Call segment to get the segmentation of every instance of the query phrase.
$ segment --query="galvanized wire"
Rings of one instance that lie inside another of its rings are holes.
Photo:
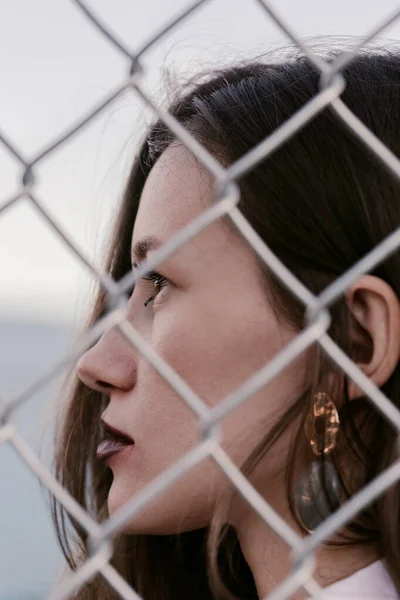
[[[316,548],[392,485],[400,480],[400,460],[395,462],[344,504],[304,540],[267,504],[219,445],[219,422],[277,375],[304,350],[315,344],[358,385],[378,411],[400,432],[400,413],[390,401],[341,350],[327,334],[330,323],[329,308],[358,276],[369,271],[391,256],[400,246],[400,227],[316,296],[307,289],[266,245],[237,208],[240,196],[237,180],[269,156],[328,106],[348,128],[376,157],[390,174],[400,179],[400,161],[339,99],[346,85],[342,72],[364,46],[400,17],[400,8],[379,23],[350,51],[344,52],[328,63],[302,41],[291,24],[286,21],[270,1],[255,0],[275,23],[311,61],[320,74],[320,91],[285,122],[255,147],[227,168],[220,164],[176,119],[153,100],[142,87],[143,68],[139,59],[158,41],[208,0],[196,1],[174,18],[135,52],[126,47],[83,0],[73,0],[84,16],[129,64],[126,78],[96,106],[60,135],[51,140],[30,160],[13,142],[0,132],[0,143],[24,169],[20,188],[0,205],[0,214],[23,198],[31,202],[48,225],[53,228],[62,243],[91,271],[108,295],[110,310],[63,359],[16,397],[2,397],[0,407],[0,444],[9,443],[69,514],[89,534],[88,559],[52,594],[51,600],[66,600],[94,575],[100,574],[124,600],[143,600],[116,571],[110,564],[113,537],[124,529],[134,515],[176,481],[206,458],[210,456],[257,514],[285,541],[292,553],[292,569],[285,580],[268,595],[269,600],[285,600],[302,586],[314,598],[320,597],[322,589],[312,578]],[[103,524],[96,523],[57,481],[18,433],[12,418],[16,409],[72,363],[110,327],[118,327],[127,340],[141,353],[199,417],[202,440],[194,449],[168,468]],[[215,203],[179,231],[136,270],[117,282],[96,268],[38,199],[35,189],[34,167],[61,148],[128,88],[138,94],[215,179]],[[132,285],[199,232],[226,214],[268,267],[305,307],[307,325],[284,349],[236,390],[223,399],[211,410],[190,387],[153,349],[126,320],[126,293]]]

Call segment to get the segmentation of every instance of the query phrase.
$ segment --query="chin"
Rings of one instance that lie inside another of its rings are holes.
[[[195,473],[191,473],[189,477],[174,483],[168,487],[159,495],[134,514],[124,529],[124,533],[132,535],[176,535],[208,526],[214,509],[215,491],[212,486],[197,481]],[[114,478],[108,494],[108,512],[111,519],[129,503],[133,501],[134,497],[147,488],[148,482],[144,477],[140,479],[125,473],[122,477],[114,472]]]
[[[130,493],[118,486],[118,483],[114,480],[109,491],[107,502],[108,504],[108,511],[110,518],[112,517],[127,505],[133,498],[136,494],[135,490]],[[140,518],[142,511],[140,513],[136,513],[132,518],[132,522]]]
[[[162,506],[162,498],[158,498],[146,506],[141,508],[139,512],[135,513],[125,527],[123,533],[130,535],[170,535],[176,533],[171,523],[166,521],[165,516],[168,515],[168,509]],[[111,487],[108,498],[108,510],[110,519],[127,504],[130,502],[135,494],[123,493],[113,484]]]

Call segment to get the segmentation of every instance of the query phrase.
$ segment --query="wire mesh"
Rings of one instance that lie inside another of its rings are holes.
[[[0,208],[2,214],[23,198],[27,198],[70,251],[91,271],[110,299],[110,310],[61,361],[17,397],[3,398],[0,404],[0,443],[10,443],[26,464],[89,536],[89,555],[85,562],[52,593],[52,600],[66,600],[94,575],[99,573],[124,600],[143,600],[110,564],[113,537],[124,529],[134,515],[186,473],[208,457],[212,458],[254,510],[286,543],[292,551],[292,568],[285,580],[267,597],[271,600],[284,600],[302,586],[313,598],[320,597],[322,590],[312,577],[314,566],[314,550],[400,478],[400,459],[394,463],[344,504],[304,540],[274,511],[243,475],[220,445],[219,422],[277,375],[309,346],[316,344],[356,383],[382,415],[400,432],[400,413],[391,402],[335,343],[327,333],[330,322],[329,307],[358,276],[371,270],[397,250],[400,244],[400,227],[318,295],[312,294],[269,249],[237,208],[240,196],[237,180],[267,158],[328,106],[361,142],[367,147],[392,175],[400,179],[400,161],[344,104],[340,98],[346,84],[342,71],[357,55],[360,50],[400,16],[400,9],[379,24],[351,51],[343,52],[330,64],[315,54],[298,36],[294,29],[267,0],[254,0],[311,61],[320,74],[320,91],[289,119],[251,150],[227,168],[223,167],[173,116],[158,106],[142,87],[143,69],[140,59],[148,49],[191,14],[205,4],[206,0],[197,1],[151,36],[138,52],[132,53],[82,0],[73,0],[84,16],[129,63],[126,79],[97,106],[29,160],[13,142],[0,133],[0,142],[24,169],[21,188],[10,198],[3,201]],[[16,409],[78,358],[103,333],[112,327],[118,327],[127,340],[141,353],[199,417],[202,439],[198,446],[169,467],[103,524],[96,523],[57,481],[26,443],[10,420]],[[131,89],[142,98],[215,179],[215,203],[179,231],[136,270],[117,282],[98,270],[49,214],[35,192],[35,167],[67,143],[97,115],[108,107],[127,89]],[[132,285],[194,236],[224,215],[228,216],[267,266],[304,306],[307,319],[306,327],[270,361],[237,389],[210,409],[175,371],[155,352],[126,319],[126,292]]]

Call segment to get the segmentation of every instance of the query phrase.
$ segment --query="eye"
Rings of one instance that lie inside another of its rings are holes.
[[[159,290],[166,286],[169,282],[169,280],[155,271],[150,271],[147,276],[146,276],[141,279],[152,281],[155,288]],[[146,307],[148,303],[155,298],[155,296],[151,296],[153,297],[148,298],[144,304]]]
[[[169,283],[170,283],[168,279],[164,276],[155,271],[150,271],[147,275],[140,278],[146,281],[151,281],[156,289],[158,291],[164,287]],[[155,298],[155,294],[154,296],[149,297],[144,304],[145,307],[148,303]],[[133,268],[137,268],[140,266],[136,263],[133,263]]]

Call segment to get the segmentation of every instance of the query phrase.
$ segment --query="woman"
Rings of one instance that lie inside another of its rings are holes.
[[[221,422],[221,446],[268,503],[297,533],[304,535],[395,460],[396,432],[355,385],[313,345]],[[215,406],[284,348],[304,327],[304,307],[274,277],[226,216],[202,231],[136,284],[129,300],[127,320],[180,375],[209,407]],[[400,224],[399,184],[327,108],[277,151],[240,179],[239,209],[266,244],[312,293],[319,293]],[[199,421],[182,399],[117,329],[109,330],[83,355],[78,364],[79,378],[59,435],[55,470],[64,487],[99,521],[103,521],[199,442]],[[112,563],[144,600],[262,599],[288,575],[291,565],[289,548],[245,503],[209,456],[138,514],[115,543]],[[233,163],[283,123],[319,90],[319,75],[307,59],[293,57],[277,64],[245,63],[218,72],[178,97],[168,111],[225,166]],[[149,130],[133,165],[105,268],[117,281],[155,250],[148,242],[150,235],[161,245],[214,201],[212,177],[159,120]],[[400,597],[400,491],[396,484],[317,551],[315,579],[331,597],[371,598]],[[358,278],[332,308],[329,334],[396,406],[400,408],[400,258],[397,253],[373,271]],[[341,99],[395,154],[400,155],[400,57],[394,52],[363,51],[344,71],[346,86]],[[85,533],[75,524],[80,546],[72,548],[62,519],[58,533],[71,569],[79,565],[85,553]],[[97,576],[78,592],[77,599],[116,598],[115,592]],[[106,311],[105,297],[100,291],[89,326]],[[308,597],[301,590],[292,598]]]

